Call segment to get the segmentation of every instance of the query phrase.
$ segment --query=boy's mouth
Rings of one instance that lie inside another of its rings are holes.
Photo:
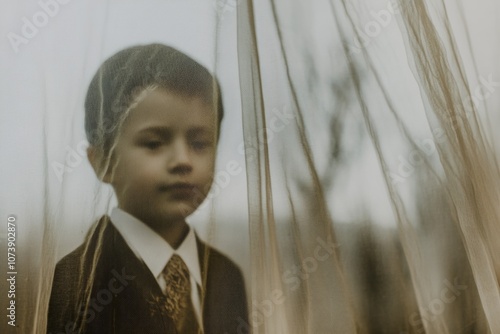
[[[160,186],[159,189],[162,192],[166,192],[170,194],[174,199],[178,199],[180,200],[192,198],[196,193],[195,190],[198,188],[194,185],[189,183],[181,182],[177,182],[179,183],[166,184]]]
[[[161,191],[183,190],[193,190],[197,187],[194,185],[189,183],[181,182],[176,182],[178,183],[174,183],[166,185],[161,185],[160,188]]]

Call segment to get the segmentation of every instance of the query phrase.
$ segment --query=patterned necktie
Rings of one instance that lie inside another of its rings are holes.
[[[188,268],[182,259],[177,255],[175,253],[165,267],[162,273],[166,283],[166,289],[165,293],[166,297],[166,306],[167,312],[172,319],[179,334],[198,334],[200,330],[194,311],[191,296],[191,286]]]

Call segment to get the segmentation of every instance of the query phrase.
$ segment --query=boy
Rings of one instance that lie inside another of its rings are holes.
[[[213,179],[216,148],[223,112],[219,85],[212,75],[202,66],[186,55],[170,47],[155,44],[125,49],[104,62],[90,84],[85,104],[85,127],[89,142],[88,157],[99,179],[112,185],[118,200],[118,205],[109,216],[103,216],[92,228],[83,244],[60,261],[56,266],[48,313],[48,333],[239,333],[247,320],[247,303],[243,279],[239,268],[225,256],[204,244],[186,223],[184,218],[197,208],[208,193]]]

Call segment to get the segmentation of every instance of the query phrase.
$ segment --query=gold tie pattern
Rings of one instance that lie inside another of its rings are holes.
[[[165,306],[168,314],[174,321],[178,333],[187,334],[197,334],[199,331],[199,327],[196,318],[191,298],[191,287],[188,268],[184,262],[178,255],[174,254],[163,271],[163,276],[166,283],[166,288],[165,293],[166,297]]]

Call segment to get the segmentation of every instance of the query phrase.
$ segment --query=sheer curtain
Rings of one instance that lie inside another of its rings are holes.
[[[500,216],[498,142],[500,76],[496,33],[499,5],[491,0],[473,2],[442,0],[262,1],[241,0],[177,1],[84,1],[41,0],[5,4],[1,16],[2,33],[1,123],[3,170],[1,174],[2,258],[8,258],[8,219],[15,217],[16,329],[9,325],[4,314],[0,329],[7,333],[45,333],[48,300],[55,263],[80,243],[94,221],[117,203],[110,188],[99,183],[86,158],[87,143],[83,126],[83,102],[88,84],[101,62],[124,47],[155,42],[171,45],[190,55],[216,74],[221,83],[226,113],[219,142],[215,180],[208,198],[188,220],[202,238],[237,262],[244,272],[249,299],[249,322],[240,324],[241,333],[500,333],[500,311],[498,241]],[[10,282],[2,280],[2,312],[9,306]]]

